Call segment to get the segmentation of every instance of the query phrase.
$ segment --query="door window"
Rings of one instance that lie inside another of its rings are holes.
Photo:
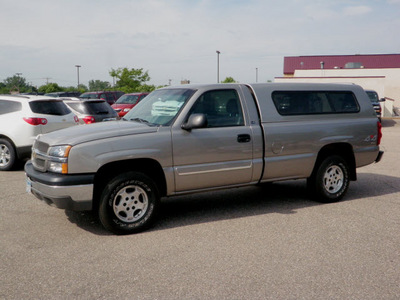
[[[208,123],[208,128],[217,127],[244,126],[243,112],[237,92],[234,90],[212,90],[214,91],[209,91],[201,95],[193,107],[190,114],[202,113],[206,115]]]

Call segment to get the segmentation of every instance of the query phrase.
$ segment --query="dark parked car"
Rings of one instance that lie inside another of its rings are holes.
[[[379,120],[380,122],[381,120],[381,115],[382,111],[380,103],[385,101],[385,98],[379,99],[377,92],[373,90],[366,90],[366,92],[370,99],[376,113]]]
[[[82,94],[79,92],[74,91],[70,91],[68,92],[60,92],[46,93],[45,96],[54,97],[58,98],[61,97],[78,97]]]
[[[118,115],[105,100],[93,99],[88,99],[86,100],[78,98],[64,98],[63,100],[66,105],[70,108],[72,112],[76,114],[79,119],[79,124],[91,124],[97,122],[117,120],[120,119]]]
[[[95,92],[86,92],[79,96],[79,98],[88,99],[100,99],[105,100],[111,105],[115,103],[124,93],[120,91],[97,91]]]
[[[128,93],[130,94],[125,94],[120,97],[112,106],[113,109],[117,112],[120,117],[122,117],[128,112],[138,103],[150,93]]]

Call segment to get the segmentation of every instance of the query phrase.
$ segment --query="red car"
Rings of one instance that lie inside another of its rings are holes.
[[[117,112],[120,117],[122,117],[128,112],[138,103],[150,93],[131,93],[129,94],[125,94],[120,97],[112,106],[113,109]]]

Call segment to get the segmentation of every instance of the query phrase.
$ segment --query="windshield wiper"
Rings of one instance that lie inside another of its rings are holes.
[[[156,124],[151,123],[148,121],[144,119],[138,118],[134,118],[130,119],[130,121],[134,121],[146,124],[150,126],[154,126]]]

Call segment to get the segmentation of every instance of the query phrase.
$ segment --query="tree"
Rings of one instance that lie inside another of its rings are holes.
[[[110,83],[106,81],[96,80],[90,80],[89,83],[89,91],[99,91],[106,90],[111,88],[111,84]]]
[[[4,86],[5,90],[8,90],[7,93],[14,92],[21,93],[26,92],[31,90],[31,86],[26,83],[26,79],[23,77],[18,76],[20,75],[14,75],[14,76],[6,78],[4,81]]]
[[[0,94],[5,94],[9,93],[9,89],[7,88],[5,84],[0,82]]]
[[[158,88],[160,88],[153,85],[150,85],[144,84],[140,86],[136,91],[137,92],[151,92]]]
[[[236,82],[233,77],[226,77],[224,81],[221,82],[223,83],[236,83]]]
[[[76,86],[62,87],[63,89],[63,91],[79,91],[79,92],[83,93],[87,91],[88,91],[88,90],[87,86],[83,84],[79,84],[79,88],[78,90]]]
[[[39,93],[45,93],[43,94],[55,92],[60,92],[64,91],[64,88],[60,87],[57,83],[48,83],[48,84],[40,86],[38,90]]]
[[[146,86],[147,88],[152,87],[145,85],[145,81],[146,82],[150,80],[149,74],[148,76],[148,71],[144,72],[142,68],[138,69],[118,68],[117,70],[113,69],[109,72],[110,76],[117,79],[115,89],[120,90],[126,93],[139,92]]]
[[[78,88],[77,90],[82,93],[87,92],[89,90],[87,86],[83,84],[79,84]]]

